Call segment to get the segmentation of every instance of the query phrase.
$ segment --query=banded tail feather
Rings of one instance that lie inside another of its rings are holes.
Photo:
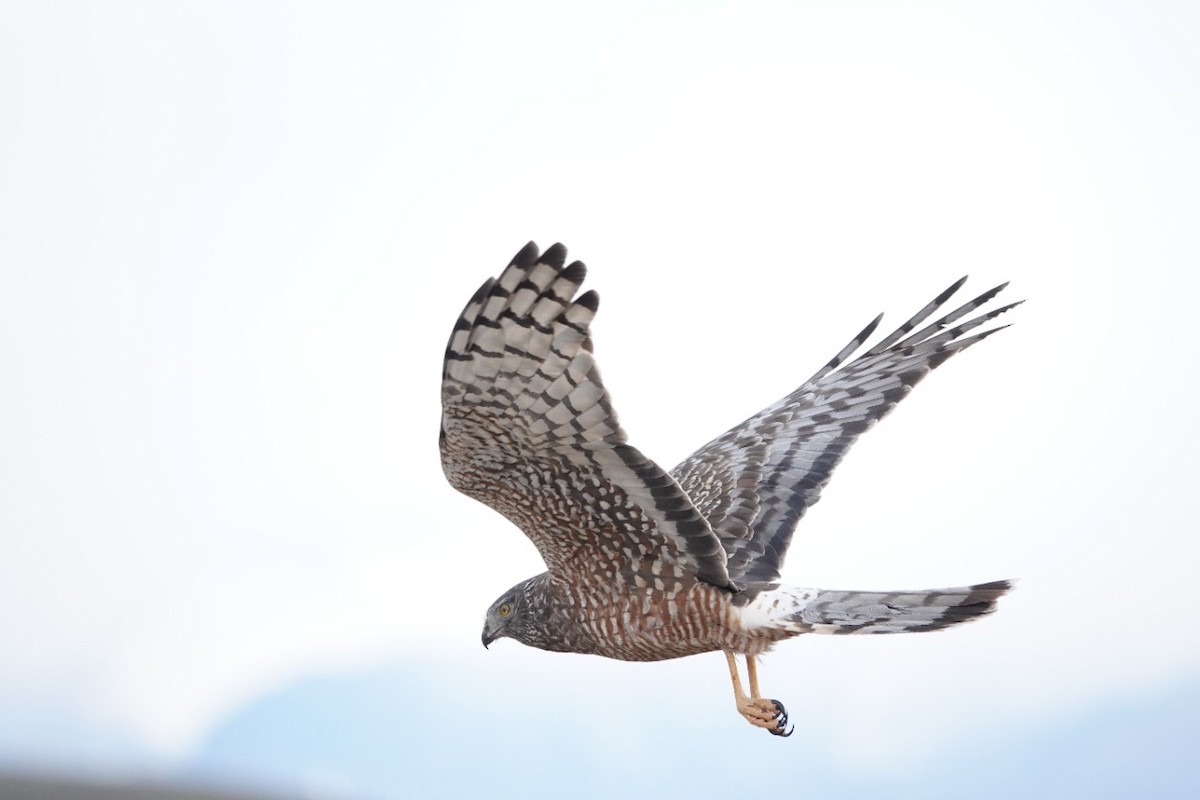
[[[783,586],[765,587],[746,599],[741,608],[743,624],[752,629],[769,629],[796,635],[806,633],[847,634],[884,634],[934,631],[972,620],[992,612],[998,599],[1011,589],[1010,581],[1003,580],[962,587],[921,590],[889,591],[825,590]]]

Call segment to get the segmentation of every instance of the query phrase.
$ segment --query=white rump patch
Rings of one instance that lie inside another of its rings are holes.
[[[798,616],[811,601],[817,597],[819,590],[815,589],[787,586],[781,586],[760,593],[746,605],[738,609],[741,624],[749,632],[766,629],[803,632],[809,628],[798,621]]]

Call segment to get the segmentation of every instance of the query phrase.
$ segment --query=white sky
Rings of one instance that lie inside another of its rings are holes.
[[[776,692],[853,666],[865,687],[855,704],[830,712],[846,730],[880,715],[917,715],[930,695],[972,697],[1001,717],[1030,720],[1178,681],[1200,670],[1200,638],[1189,612],[1196,571],[1198,283],[1200,13],[1192,3],[715,3],[329,4],[12,3],[0,13],[0,671],[0,712],[75,716],[125,730],[167,754],[183,752],[236,703],[291,675],[402,655],[475,659],[482,611],[498,593],[542,567],[517,530],[446,486],[437,459],[438,376],[444,339],[465,299],[527,240],[567,243],[604,299],[594,332],[603,372],[633,443],[666,466],[803,381],[880,309],[896,324],[964,272],[976,292],[1010,279],[1014,327],[947,365],[854,450],[801,530],[784,574],[794,582],[838,588],[926,587],[1018,576],[1021,587],[992,619],[954,636],[916,639],[892,662],[854,645],[788,643],[766,662]],[[714,691],[728,691],[715,661]]]

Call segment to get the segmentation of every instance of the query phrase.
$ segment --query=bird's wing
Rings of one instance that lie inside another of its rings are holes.
[[[904,398],[914,386],[942,362],[1005,326],[967,335],[1018,303],[988,311],[956,324],[996,296],[1007,284],[994,288],[917,331],[913,331],[948,301],[966,280],[965,276],[942,293],[893,333],[848,364],[842,366],[871,336],[883,315],[874,320],[818,372],[795,391],[698,450],[671,472],[716,532],[728,552],[728,572],[735,581],[775,581],[799,518],[816,502],[838,463],[856,439]]]
[[[441,459],[446,477],[455,488],[499,511],[531,538],[553,575],[570,580],[664,587],[685,575],[732,590],[722,543],[673,477],[628,443],[597,371],[588,328],[598,306],[598,296],[590,291],[573,300],[586,271],[581,261],[563,268],[567,249],[557,243],[540,256],[533,242],[520,251],[499,278],[486,281],[470,300],[456,324],[446,351],[442,395]]]

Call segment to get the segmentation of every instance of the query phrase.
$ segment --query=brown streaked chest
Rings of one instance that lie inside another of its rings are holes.
[[[694,581],[672,582],[670,589],[660,589],[653,586],[631,587],[623,591],[587,592],[576,586],[568,613],[574,624],[585,630],[594,645],[596,654],[616,659],[634,661],[654,661],[681,657],[722,649],[731,634],[732,613],[729,603],[729,593],[711,585]]]

